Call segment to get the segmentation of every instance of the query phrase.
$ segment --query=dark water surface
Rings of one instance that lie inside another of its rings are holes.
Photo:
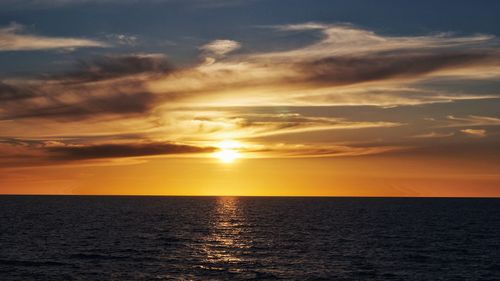
[[[0,196],[0,280],[229,280],[248,279],[271,280],[275,279],[296,280],[500,280],[500,199],[424,199],[382,198],[301,198],[157,197],[78,197],[56,196]]]

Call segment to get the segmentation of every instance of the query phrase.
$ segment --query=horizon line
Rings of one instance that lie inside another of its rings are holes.
[[[448,199],[500,199],[500,196],[350,196],[328,195],[172,195],[150,194],[0,194],[0,197],[13,196],[32,196],[75,197],[232,197],[265,198],[355,198],[378,199],[390,198],[399,199]]]

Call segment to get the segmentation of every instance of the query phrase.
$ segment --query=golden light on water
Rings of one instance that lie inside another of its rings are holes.
[[[241,147],[241,143],[231,140],[226,140],[218,143],[217,146],[220,150],[214,153],[214,157],[219,159],[222,163],[231,163],[235,161],[237,159],[241,157],[241,153],[237,150]]]
[[[220,264],[224,263],[235,264],[243,262],[244,258],[240,253],[251,247],[253,240],[245,228],[247,224],[245,214],[237,197],[217,197],[214,212],[209,214],[210,220],[210,227],[208,235],[202,238],[204,243],[202,243],[201,248],[202,252],[207,256],[205,258],[208,264]]]

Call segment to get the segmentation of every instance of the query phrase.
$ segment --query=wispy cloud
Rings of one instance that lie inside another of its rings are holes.
[[[487,134],[486,130],[482,129],[462,129],[461,132],[468,135],[476,137],[485,137]]]
[[[315,59],[327,57],[352,55],[363,56],[369,54],[381,54],[385,52],[396,52],[411,51],[416,53],[442,50],[454,47],[476,47],[480,44],[490,43],[495,37],[491,35],[476,35],[464,37],[455,37],[450,34],[444,33],[435,35],[421,36],[386,36],[380,35],[370,30],[363,29],[349,24],[325,24],[312,22],[312,23],[297,24],[270,26],[279,31],[289,32],[300,31],[316,31],[322,33],[322,39],[317,42],[303,48],[293,50],[267,53],[268,54],[261,54],[262,57],[271,57],[286,60],[300,61],[306,59]]]
[[[195,97],[190,102],[194,103],[201,102],[195,98],[204,96],[203,103],[213,105],[219,104],[223,101],[226,105],[247,105],[251,104],[284,105],[366,104],[383,106],[440,102],[450,102],[455,100],[489,98],[493,96],[462,93],[427,92],[423,89],[418,89],[418,83],[444,77],[448,79],[465,79],[484,78],[485,73],[490,77],[500,77],[500,64],[497,38],[487,35],[479,35],[467,37],[455,37],[448,35],[409,37],[382,36],[370,31],[350,26],[336,25],[308,24],[277,27],[280,31],[292,32],[299,29],[321,32],[324,36],[320,41],[307,46],[287,51],[250,54],[242,54],[201,65],[150,83],[152,91],[185,93],[184,97]],[[232,48],[221,47],[222,53]],[[355,93],[363,92],[364,99]],[[207,96],[212,97],[209,102]]]
[[[277,144],[269,145],[265,148],[246,151],[249,153],[260,153],[255,157],[275,157],[298,158],[323,157],[345,157],[362,156],[394,152],[405,150],[409,148],[402,146],[350,146],[346,145],[324,144],[306,145],[308,144],[293,144],[279,143]]]
[[[113,42],[115,42],[120,45],[123,45],[134,46],[138,45],[139,38],[138,37],[134,35],[120,34],[107,34],[105,37],[109,40]]]
[[[73,49],[87,47],[109,47],[109,45],[103,42],[89,39],[75,38],[53,37],[21,33],[23,30],[23,26],[15,23],[13,23],[6,27],[0,28],[0,51],[28,51],[39,50],[62,49],[70,50]]]
[[[215,40],[204,45],[200,47],[200,51],[201,49],[205,54],[209,56],[213,55],[218,56],[222,56],[229,53],[241,48],[241,44],[237,41],[224,39],[224,40],[218,39],[220,40]]]
[[[447,116],[448,122],[447,127],[456,127],[479,126],[500,126],[500,118],[493,117],[483,116],[470,115],[465,117],[458,117],[450,115],[451,116]]]
[[[224,138],[233,139],[244,139],[261,138],[278,135],[299,134],[308,132],[338,130],[351,130],[373,128],[386,128],[395,127],[403,125],[402,123],[381,121],[351,121],[340,118],[318,117],[304,116],[298,113],[264,114],[245,114],[229,111],[195,112],[181,111],[176,119],[175,131],[182,132],[182,135],[192,138],[199,138],[207,140]]]
[[[429,139],[438,138],[444,138],[453,136],[454,134],[453,132],[447,133],[430,132],[430,133],[421,134],[412,136],[410,137],[417,138],[426,139],[431,138]]]

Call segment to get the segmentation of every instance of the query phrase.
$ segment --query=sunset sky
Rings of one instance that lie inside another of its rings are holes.
[[[0,4],[0,194],[88,194],[368,196],[500,196],[500,1],[468,1],[252,0],[2,0]]]

